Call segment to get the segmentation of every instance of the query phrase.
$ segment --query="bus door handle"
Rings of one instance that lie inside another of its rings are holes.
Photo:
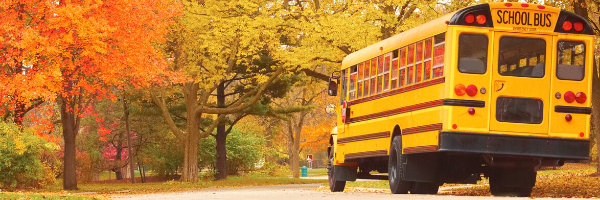
[[[506,81],[500,80],[495,80],[494,85],[494,91],[496,92],[500,92],[506,88]]]

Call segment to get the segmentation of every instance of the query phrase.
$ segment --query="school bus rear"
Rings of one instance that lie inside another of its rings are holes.
[[[461,10],[454,15],[448,26],[448,34],[453,41],[450,50],[459,54],[450,58],[450,76],[446,89],[455,106],[444,106],[449,118],[445,118],[443,129],[440,134],[439,152],[451,152],[489,153],[498,156],[535,157],[547,162],[560,162],[571,159],[576,160],[587,159],[589,150],[589,135],[591,82],[593,58],[593,32],[587,22],[577,15],[555,8],[539,5],[520,3],[492,3]]]

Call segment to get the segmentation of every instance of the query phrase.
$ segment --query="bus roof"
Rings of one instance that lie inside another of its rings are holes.
[[[511,30],[516,27],[526,31],[537,31],[563,33],[593,35],[594,33],[588,21],[582,17],[567,11],[548,6],[533,4],[512,2],[508,3],[496,2],[498,3],[481,4],[464,8],[448,14],[396,35],[359,50],[350,54],[343,59],[341,68],[344,69],[362,62],[392,51],[429,37],[445,32],[447,29],[448,25],[462,25],[473,26],[465,23],[464,17],[472,12],[484,14],[488,20],[483,26],[500,30],[504,29]],[[497,22],[507,21],[506,19],[501,20],[500,12],[507,12],[503,10],[514,10],[524,12],[534,12],[534,14],[543,13],[548,14],[548,20],[553,21],[546,26],[533,26],[527,23],[521,24],[502,24]],[[575,22],[580,22],[584,24],[582,30],[576,31],[573,29],[563,29],[563,23],[571,23],[575,24]],[[493,9],[497,14],[491,14]]]
[[[444,16],[425,23],[421,25],[393,36],[350,54],[343,59],[342,64],[342,69],[349,67],[358,63],[375,57],[407,45],[411,42],[413,42],[445,32],[447,30],[447,26],[446,22],[453,16],[455,12],[444,15]]]

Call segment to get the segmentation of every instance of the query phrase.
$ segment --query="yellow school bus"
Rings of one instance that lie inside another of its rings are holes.
[[[482,177],[489,177],[491,194],[510,196],[529,196],[536,180],[536,169],[547,166],[561,166],[566,161],[586,160],[589,156],[589,128],[591,109],[591,88],[593,57],[593,30],[585,19],[570,12],[548,6],[514,2],[484,4],[468,7],[441,17],[352,53],[343,60],[340,71],[335,72],[330,79],[330,95],[340,95],[340,103],[336,126],[331,135],[329,181],[331,191],[343,191],[346,181],[354,181],[358,178],[375,179],[389,179],[391,193],[436,194],[442,183],[474,183]]]

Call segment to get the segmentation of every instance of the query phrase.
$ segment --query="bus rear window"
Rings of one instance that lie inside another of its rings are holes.
[[[459,38],[458,66],[458,70],[463,73],[484,74],[487,70],[488,38],[485,34],[461,34]]]
[[[557,78],[564,80],[574,80],[578,81],[583,80],[584,76],[585,50],[585,45],[583,42],[569,41],[559,41],[557,47],[557,56],[558,60],[557,65]]]
[[[498,69],[499,74],[505,76],[529,77],[540,78],[544,77],[545,71],[545,61],[544,63],[546,48],[546,44],[545,40],[537,38],[511,37],[502,37],[499,42]]]

